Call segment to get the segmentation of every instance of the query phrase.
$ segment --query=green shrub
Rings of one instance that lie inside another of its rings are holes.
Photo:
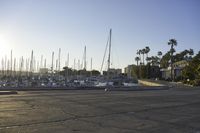
[[[200,86],[200,79],[195,79],[193,85],[196,86]]]

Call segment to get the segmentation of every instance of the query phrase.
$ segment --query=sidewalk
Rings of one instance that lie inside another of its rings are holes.
[[[154,85],[152,86],[156,85],[154,86],[160,86],[158,85],[162,86],[177,87],[191,88],[192,86],[184,84],[180,82],[172,82],[161,80],[146,79],[141,79],[140,82],[143,83],[141,82],[146,83],[148,83],[148,84],[144,84],[144,85],[148,85],[149,84],[149,87],[150,86]]]

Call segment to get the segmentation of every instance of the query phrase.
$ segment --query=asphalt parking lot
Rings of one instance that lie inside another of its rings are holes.
[[[141,133],[151,132],[154,133],[200,133],[200,89],[171,89],[167,90],[136,91],[108,91],[106,92],[102,90],[68,90],[46,91],[19,91],[18,94],[8,95],[0,95],[0,133],[97,133]]]

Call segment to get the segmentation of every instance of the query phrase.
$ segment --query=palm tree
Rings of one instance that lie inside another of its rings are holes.
[[[149,64],[150,63],[152,59],[151,57],[147,57],[146,60]]]
[[[139,55],[139,56],[140,61],[139,59],[140,63],[141,65],[141,50],[137,50],[137,53],[135,54]]]
[[[162,54],[161,50],[160,52],[159,50],[157,54],[159,57],[160,59],[162,55]]]
[[[145,48],[141,50],[141,54],[143,55],[143,66],[144,64],[144,55],[146,50],[145,49]]]
[[[189,50],[182,51],[185,52],[184,55],[183,59],[187,60],[191,60],[193,55],[194,55],[194,53],[193,49],[189,49]]]
[[[170,39],[168,43],[168,45],[172,46],[171,47],[170,49],[170,53],[171,67],[171,78],[173,82],[174,79],[172,74],[173,70],[173,54],[175,51],[174,46],[177,46],[177,41],[174,39]]]
[[[194,53],[193,49],[190,49],[188,53],[190,56],[194,55]]]
[[[162,53],[161,51],[158,51],[157,55],[159,56],[159,66],[160,64]]]
[[[156,56],[152,56],[151,59],[152,66],[157,66],[159,62],[159,57]]]
[[[146,59],[147,59],[148,58],[148,54],[150,51],[150,50],[149,46],[146,46],[145,49]],[[146,60],[148,62],[147,63],[149,62]]]
[[[142,50],[137,50],[137,53],[135,53],[139,55],[140,66],[139,69],[139,74],[138,75],[140,79],[141,76],[141,66],[142,62],[141,64],[141,58]]]
[[[135,61],[137,62],[137,67],[138,65],[138,61],[139,63],[140,59],[137,55],[137,57],[135,57]]]

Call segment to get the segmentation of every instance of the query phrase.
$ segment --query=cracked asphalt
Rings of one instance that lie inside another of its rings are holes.
[[[8,95],[0,95],[0,133],[147,133],[191,133],[200,133],[200,89],[196,88],[197,89],[172,89],[167,90],[137,91],[110,91],[106,92],[102,90],[74,90],[40,91],[19,91],[18,94]]]

